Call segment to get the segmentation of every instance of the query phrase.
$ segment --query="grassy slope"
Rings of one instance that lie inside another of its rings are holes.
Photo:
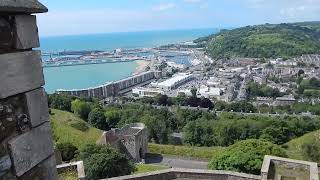
[[[301,149],[302,145],[306,142],[314,142],[315,140],[320,141],[320,130],[318,130],[304,135],[304,136],[294,139],[287,143],[286,142],[287,147],[288,145],[287,152],[290,158],[304,160]]]
[[[100,137],[102,133],[102,131],[95,128],[91,127],[86,131],[84,132],[76,129],[70,126],[70,124],[75,122],[82,121],[84,121],[73,114],[68,112],[57,110],[52,109],[52,114],[54,115],[50,115],[50,118],[52,125],[54,137],[58,139],[58,142],[70,142],[79,148],[86,144],[95,144],[96,142]]]
[[[205,160],[209,160],[214,157],[217,153],[222,151],[225,148],[219,147],[197,147],[181,146],[165,145],[153,144],[149,143],[149,149],[150,153],[160,154],[167,155],[179,156],[183,157],[190,158]]]

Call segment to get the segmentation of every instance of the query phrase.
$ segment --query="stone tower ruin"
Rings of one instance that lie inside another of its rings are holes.
[[[43,88],[44,80],[40,51],[32,49],[40,47],[36,17],[31,14],[48,12],[47,8],[36,0],[0,0],[0,179],[11,180],[57,180],[56,166],[49,118],[47,98]]]

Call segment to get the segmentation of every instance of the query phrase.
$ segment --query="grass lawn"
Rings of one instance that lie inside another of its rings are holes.
[[[134,174],[138,174],[150,172],[155,171],[167,169],[169,169],[169,167],[163,166],[154,165],[142,164],[138,164],[137,166],[136,164],[137,171],[134,172]]]
[[[182,157],[191,158],[202,160],[210,160],[219,152],[223,151],[225,149],[222,147],[198,147],[184,146],[164,145],[155,144],[149,143],[149,151],[150,153],[168,155],[178,156]]]
[[[57,110],[51,109],[52,115],[50,115],[50,119],[53,131],[54,138],[60,143],[69,142],[73,144],[77,147],[79,148],[87,144],[95,144],[102,134],[102,131],[98,129],[92,127],[84,121],[73,114],[68,112]],[[84,124],[89,129],[85,130],[80,130],[71,126],[74,124],[78,124],[76,123]]]
[[[320,130],[318,130],[304,135],[304,136],[294,139],[285,144],[284,147],[286,148],[288,156],[293,159],[305,160],[304,159],[302,153],[302,146],[305,142],[309,142],[320,141]]]
[[[59,179],[64,180],[77,180],[78,178],[77,172],[75,171],[69,171],[59,174]]]

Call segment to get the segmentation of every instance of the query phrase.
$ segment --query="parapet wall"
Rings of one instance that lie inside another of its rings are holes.
[[[233,172],[225,171],[200,170],[182,169],[178,169],[172,168],[174,169],[165,170],[154,172],[135,175],[126,176],[114,178],[109,178],[109,180],[153,180],[157,179],[164,180],[173,180],[179,178],[184,179],[182,178],[191,179],[200,179],[198,180],[204,179],[225,180],[259,180],[262,178],[259,176],[252,175],[246,174]]]
[[[38,30],[36,22],[36,16],[30,14],[34,13],[47,12],[47,8],[35,0],[1,0],[0,3],[0,100],[0,179],[13,180],[31,180],[35,179],[42,180],[57,180],[56,162],[55,159],[49,118],[47,97],[43,88],[44,82],[43,71],[41,63],[41,55],[40,51],[32,50],[32,48],[38,48],[40,44],[38,34]]]
[[[285,158],[270,156],[265,156],[261,171],[262,180],[275,179],[282,176],[286,176],[298,179],[319,180],[319,174],[318,167],[317,163],[298,160],[289,159]],[[282,170],[280,173],[275,172],[275,168],[274,170],[275,165],[284,167],[285,171]]]

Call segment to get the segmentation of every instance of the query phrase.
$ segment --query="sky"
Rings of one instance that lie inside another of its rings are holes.
[[[320,20],[320,0],[38,0],[48,7],[49,13],[38,15],[39,32],[41,37],[50,36],[87,34],[117,32],[145,31],[154,30],[187,29],[214,28],[222,28],[237,27],[249,25],[269,23],[295,22],[308,21],[316,21]]]

